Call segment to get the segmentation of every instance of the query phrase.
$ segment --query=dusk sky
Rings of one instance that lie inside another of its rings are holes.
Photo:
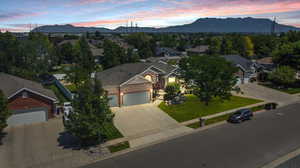
[[[166,26],[190,23],[199,18],[210,17],[224,18],[227,17],[247,17],[270,18],[277,17],[279,23],[284,24],[292,25],[300,27],[300,0],[0,0],[0,29],[12,31],[29,31],[29,24],[35,25],[64,24],[72,24],[76,26],[87,26],[113,28],[120,26],[126,26],[127,20],[137,22],[139,26],[166,27]]]

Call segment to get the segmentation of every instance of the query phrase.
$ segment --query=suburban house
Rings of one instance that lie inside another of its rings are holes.
[[[190,48],[186,50],[188,55],[195,55],[204,54],[208,51],[209,47],[208,45],[200,45],[193,48]]]
[[[176,73],[177,67],[167,64],[163,62],[157,62],[153,63],[132,63],[120,65],[103,71],[96,74],[96,78],[102,82],[103,87],[108,93],[110,99],[109,103],[111,107],[117,107],[134,105],[150,103],[153,97],[154,90],[164,89],[168,83],[176,82]]]
[[[271,72],[276,68],[276,64],[273,63],[273,61],[272,57],[266,57],[264,58],[263,58],[256,60],[257,65],[259,65],[262,71],[267,72]]]
[[[257,74],[258,65],[254,62],[243,57],[239,55],[224,55],[223,57],[228,61],[230,62],[239,68],[239,70],[237,74],[238,78],[238,80],[237,85],[242,84],[249,83],[250,79],[258,77],[257,76],[256,72]]]
[[[8,108],[12,111],[13,115],[8,119],[8,125],[13,126],[36,123],[43,122],[47,121],[48,119],[53,118],[56,110],[56,104],[58,99],[52,91],[44,88],[41,84],[14,76],[3,73],[0,73],[0,88],[8,100]]]
[[[155,53],[156,51],[156,56],[159,57],[181,57],[183,55],[182,52],[176,50],[172,48],[162,47],[157,47]]]
[[[96,47],[96,46],[89,41],[88,40],[88,44],[90,48],[92,54],[95,58],[95,62],[97,62],[97,63],[101,61],[103,56],[104,56],[104,49]],[[65,40],[61,42],[57,45],[59,46],[62,46],[64,44],[69,43],[74,46],[78,40]]]

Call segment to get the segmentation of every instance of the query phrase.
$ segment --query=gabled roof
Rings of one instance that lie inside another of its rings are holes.
[[[201,46],[197,46],[194,48],[190,48],[185,51],[197,53],[202,53],[206,52],[209,48],[209,46],[207,45],[199,45]]]
[[[98,73],[96,74],[96,78],[102,82],[103,86],[119,86],[124,83],[127,82],[136,76],[141,74],[150,68],[155,68],[159,70],[165,74],[163,75],[168,75],[178,68],[175,67],[164,63],[158,62],[156,63],[130,63],[117,66]]]
[[[54,93],[50,90],[46,89],[40,84],[39,83],[28,80],[14,76],[8,74],[2,73],[0,73],[0,90],[2,90],[6,97],[10,98],[19,92],[25,89],[26,90],[40,95],[51,100],[56,101],[58,100]]]
[[[245,71],[251,71],[251,68],[254,63],[251,61],[241,56],[237,55],[224,55],[223,57],[228,61],[236,65],[240,65]]]

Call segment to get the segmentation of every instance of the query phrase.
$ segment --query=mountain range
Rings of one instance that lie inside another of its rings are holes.
[[[208,32],[217,33],[270,33],[274,24],[275,26],[275,32],[299,31],[300,31],[300,28],[295,27],[276,23],[269,19],[254,18],[248,17],[246,18],[227,18],[223,19],[219,18],[203,18],[199,19],[192,23],[183,25],[173,26],[163,28],[143,27],[119,27],[115,29],[111,29],[96,27],[77,27],[69,24],[67,25],[49,25],[38,27],[33,30],[34,32],[55,33],[75,33],[94,32],[98,31],[102,33],[117,33],[136,32],[159,33],[169,32],[186,33],[198,33],[203,32],[210,33]]]

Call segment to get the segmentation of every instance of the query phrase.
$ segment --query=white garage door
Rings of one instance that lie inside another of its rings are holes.
[[[7,120],[8,127],[9,126],[16,126],[28,124],[38,123],[47,121],[47,110],[45,109],[33,109],[35,110],[17,111]]]

